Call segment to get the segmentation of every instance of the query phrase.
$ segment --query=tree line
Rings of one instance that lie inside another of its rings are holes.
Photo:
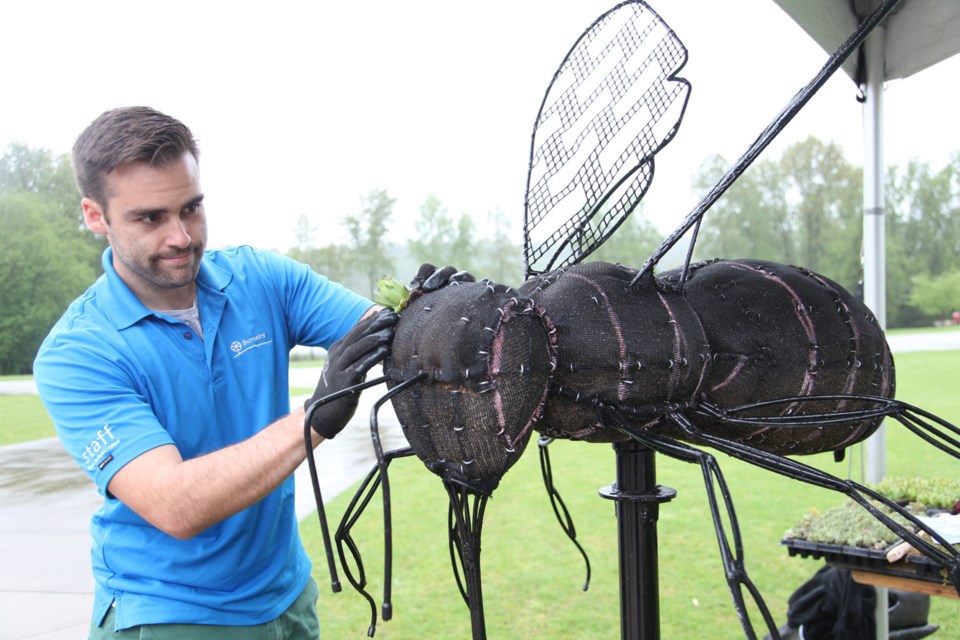
[[[33,149],[21,144],[12,144],[0,159],[0,264],[0,341],[0,374],[31,373],[33,359],[42,340],[70,302],[101,274],[100,254],[107,243],[83,228],[79,197],[68,155],[56,156],[44,149]]]
[[[753,257],[804,266],[831,278],[856,294],[862,290],[863,223],[863,168],[849,164],[838,145],[810,138],[787,148],[779,159],[759,160],[739,178],[705,216],[695,256]],[[933,322],[943,321],[960,308],[960,153],[956,151],[944,168],[934,170],[927,161],[911,160],[906,167],[889,166],[886,171],[885,208],[887,323],[889,327],[929,326]],[[703,163],[695,180],[696,188],[704,191],[714,185],[727,168],[723,159],[714,156]]]
[[[694,257],[761,258],[808,267],[833,279],[853,292],[860,291],[862,243],[862,169],[847,162],[839,146],[810,138],[786,148],[779,158],[757,160],[707,213],[700,230]],[[0,158],[0,221],[5,232],[0,237],[0,273],[6,274],[0,286],[0,374],[29,373],[38,345],[68,304],[101,274],[100,257],[106,242],[84,228],[69,157],[15,143]],[[521,244],[503,211],[487,212],[480,234],[477,220],[469,213],[452,214],[436,194],[427,195],[421,207],[413,239],[396,243],[393,232],[395,199],[382,189],[373,189],[363,197],[359,211],[341,216],[346,241],[317,246],[310,214],[300,216],[293,232],[296,243],[287,254],[368,297],[381,276],[411,277],[420,263],[453,264],[482,278],[513,285],[521,283],[523,271]],[[954,154],[946,167],[936,170],[919,160],[886,169],[887,319],[889,327],[922,326],[948,318],[960,305],[960,154]],[[640,266],[664,237],[645,217],[641,206],[590,259]],[[728,168],[723,157],[707,157],[692,180],[695,190],[705,194]]]

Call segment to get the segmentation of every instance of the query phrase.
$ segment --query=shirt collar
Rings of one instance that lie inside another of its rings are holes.
[[[115,271],[112,261],[112,248],[107,247],[102,255],[101,261],[104,270],[106,295],[101,297],[101,302],[105,302],[105,310],[118,330],[127,328],[155,313],[145,306]],[[209,252],[205,252],[201,261],[197,281],[199,299],[201,290],[214,291],[223,291],[232,279],[232,274],[208,259]]]

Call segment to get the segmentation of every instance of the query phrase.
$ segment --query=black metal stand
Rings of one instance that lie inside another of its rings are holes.
[[[600,490],[601,497],[616,501],[617,514],[621,605],[621,640],[658,640],[660,636],[659,612],[658,559],[657,523],[660,504],[673,500],[677,491],[656,484],[655,451],[633,441],[613,444],[617,461],[616,483]]]

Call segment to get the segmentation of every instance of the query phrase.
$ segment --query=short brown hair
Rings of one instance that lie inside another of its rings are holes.
[[[91,199],[106,207],[105,179],[108,174],[117,168],[138,162],[160,167],[180,158],[188,151],[196,159],[200,159],[197,143],[188,127],[179,121],[149,107],[136,106],[115,109],[104,112],[87,127],[76,140],[72,152],[73,165],[79,190],[83,196]]]

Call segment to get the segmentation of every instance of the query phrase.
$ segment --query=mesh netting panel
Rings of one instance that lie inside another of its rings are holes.
[[[705,393],[706,400],[724,408],[783,398],[836,394],[893,397],[894,385],[894,362],[883,333],[869,309],[835,282],[802,268],[756,260],[719,260],[693,265],[684,288],[705,329],[713,352],[713,368]],[[814,453],[843,448],[868,437],[880,425],[879,417],[850,423],[802,426],[733,427],[696,419],[699,428],[730,440],[741,441],[764,450],[785,455]],[[766,416],[823,414],[867,408],[867,404],[851,400],[821,400],[775,405],[741,414],[745,416]],[[678,279],[679,271],[664,272],[663,279]]]
[[[528,275],[541,273],[578,262],[599,246],[636,207],[651,183],[654,169],[653,155],[674,137],[684,113],[690,84],[674,75],[686,63],[686,49],[660,17],[642,2],[626,2],[600,17],[578,40],[557,71],[545,95],[533,132],[525,208],[524,256]]]
[[[557,369],[554,374],[555,388],[548,401],[543,417],[537,424],[537,431],[552,437],[601,442],[624,440],[623,434],[603,427],[591,403],[594,398],[610,405],[635,409],[633,414],[642,426],[658,426],[667,404],[691,402],[696,396],[709,367],[707,342],[698,319],[681,295],[660,290],[656,286],[628,287],[636,271],[624,267],[598,262],[577,265],[541,276],[524,284],[521,290],[547,309],[557,336]]]
[[[495,489],[501,477],[521,455],[543,407],[554,356],[542,311],[507,288],[483,283],[454,284],[416,298],[402,313],[385,371],[394,385],[425,371],[430,379],[394,397],[392,402],[409,444],[427,467],[447,481],[462,485],[487,496]]]

